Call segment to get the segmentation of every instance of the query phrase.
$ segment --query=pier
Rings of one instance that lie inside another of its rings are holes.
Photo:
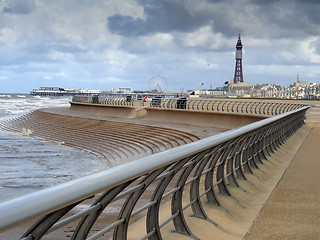
[[[84,149],[98,155],[105,164],[105,171],[14,200],[0,204],[1,217],[0,236],[28,239],[39,239],[47,233],[46,239],[86,239],[98,239],[101,235],[105,238],[128,239],[230,239],[260,239],[315,239],[320,236],[318,219],[320,190],[317,183],[319,170],[317,143],[319,135],[320,107],[311,102],[287,102],[236,100],[189,100],[181,107],[176,100],[167,100],[160,103],[127,101],[127,99],[84,99],[71,102],[71,108],[42,109],[3,123],[0,128],[19,133],[22,128],[30,130],[31,135],[59,142],[68,146]],[[31,229],[30,222],[38,221]]]

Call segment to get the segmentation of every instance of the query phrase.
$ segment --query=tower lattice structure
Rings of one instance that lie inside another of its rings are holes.
[[[238,39],[236,46],[236,52],[235,57],[236,61],[234,77],[233,83],[235,84],[239,82],[244,82],[243,79],[242,59],[242,48],[243,46],[241,40],[240,33]]]

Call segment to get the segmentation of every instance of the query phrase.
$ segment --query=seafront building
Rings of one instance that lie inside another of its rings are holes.
[[[320,99],[320,83],[315,83],[297,82],[287,87],[282,87],[278,85],[274,84],[263,84],[252,86],[249,84],[241,84],[244,86],[238,86],[234,88],[219,87],[215,89],[209,90],[204,89],[200,90],[189,91],[189,95],[194,98],[197,97],[214,97],[249,98],[268,98],[291,99]]]
[[[102,92],[99,90],[91,90],[85,89],[87,90],[75,89],[70,88],[52,87],[41,87],[38,89],[33,89],[30,93],[30,95],[45,96],[71,96],[81,94],[98,94]]]
[[[97,90],[87,90],[53,87],[40,87],[39,89],[35,89],[30,92],[31,95],[46,96],[60,96],[89,95],[109,95],[121,97],[125,97],[129,96],[133,99],[140,98],[152,98],[156,96],[161,96],[167,98],[185,97],[198,98],[208,98],[212,97],[229,98],[267,98],[290,99],[320,99],[320,83],[309,83],[300,81],[294,83],[287,87],[283,87],[275,84],[263,84],[252,86],[248,83],[244,82],[230,85],[213,89],[207,89],[189,90],[186,92],[168,92],[164,94],[150,93],[147,91],[135,91],[131,88],[119,88],[118,91],[111,91],[109,92]],[[126,90],[124,89],[130,89],[130,91]]]

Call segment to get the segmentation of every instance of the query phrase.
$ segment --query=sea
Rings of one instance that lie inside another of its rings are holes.
[[[0,130],[0,202],[15,198],[38,190],[62,183],[88,175],[103,169],[103,164],[98,157],[85,151],[61,145],[57,142],[47,141],[40,138],[29,136],[24,132],[18,133],[13,133]],[[23,115],[39,108],[62,107],[68,107],[71,97],[48,97],[32,96],[28,94],[0,94],[0,123],[9,119]]]

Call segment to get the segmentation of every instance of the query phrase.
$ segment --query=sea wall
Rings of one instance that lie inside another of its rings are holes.
[[[70,102],[71,105],[70,108],[72,110],[88,114],[89,115],[99,115],[122,118],[142,118],[146,115],[146,111],[143,107],[125,106],[112,106],[100,104],[83,103],[75,102]]]
[[[95,115],[123,118],[138,118],[142,120],[163,122],[179,124],[187,124],[199,126],[207,126],[230,129],[239,127],[267,118],[263,116],[250,114],[241,114],[229,112],[215,112],[197,111],[181,109],[172,109],[156,108],[136,106],[114,106],[97,104],[70,102],[71,106],[70,109],[74,111]]]

